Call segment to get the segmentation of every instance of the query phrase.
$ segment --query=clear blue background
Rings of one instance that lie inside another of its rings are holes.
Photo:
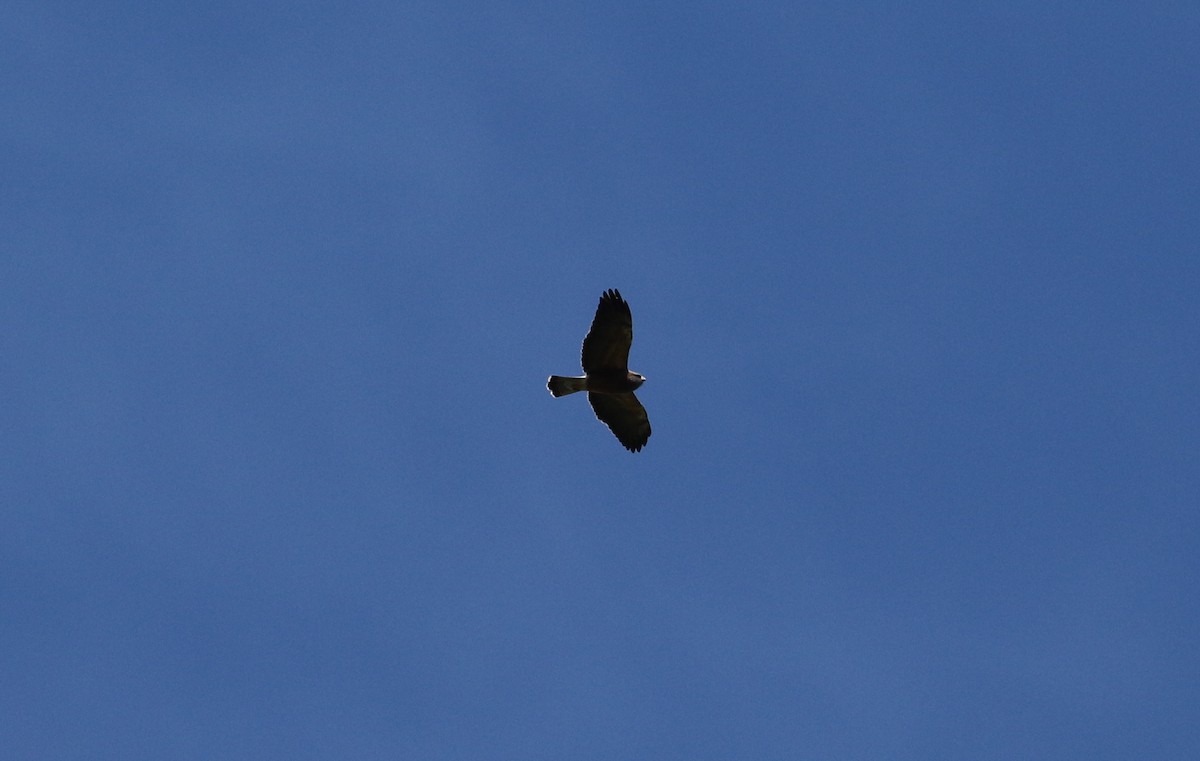
[[[0,11],[0,741],[8,758],[71,759],[1190,759],[1200,757],[1200,496],[1200,8],[1194,2],[1062,3],[77,3],[16,0]],[[633,361],[655,432],[642,454],[627,454],[579,398],[551,399],[545,376],[577,371],[579,344],[603,288],[619,288],[634,308]]]

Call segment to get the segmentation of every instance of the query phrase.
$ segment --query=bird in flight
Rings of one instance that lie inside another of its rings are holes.
[[[632,452],[639,452],[652,434],[646,411],[633,392],[645,382],[644,376],[628,370],[628,356],[632,341],[632,320],[630,308],[617,290],[609,289],[602,294],[590,329],[583,342],[581,359],[584,376],[574,377],[550,376],[547,386],[553,396],[559,397],[580,391],[587,391],[589,401],[597,418],[607,426],[625,448]]]

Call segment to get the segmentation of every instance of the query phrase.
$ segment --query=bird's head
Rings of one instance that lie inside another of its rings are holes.
[[[640,374],[632,372],[628,372],[628,379],[632,387],[635,389],[641,386],[645,382],[646,378]]]

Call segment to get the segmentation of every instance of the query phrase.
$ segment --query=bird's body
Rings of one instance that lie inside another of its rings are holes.
[[[583,342],[581,361],[585,375],[576,377],[550,376],[547,386],[553,396],[558,397],[587,390],[590,403],[597,417],[608,426],[624,447],[633,452],[639,451],[647,442],[651,432],[647,414],[633,392],[645,382],[644,376],[628,370],[628,355],[632,340],[632,319],[629,307],[616,290],[608,290],[602,294],[591,328]]]
[[[548,387],[554,397],[559,397],[580,391],[609,394],[631,392],[639,387],[644,381],[643,377],[635,373],[628,372],[621,374],[616,372],[610,373],[602,371],[583,376],[566,377],[562,376],[551,376],[548,383]]]

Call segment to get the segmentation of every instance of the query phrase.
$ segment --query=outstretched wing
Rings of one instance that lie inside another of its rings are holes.
[[[607,290],[602,295],[591,327],[582,345],[581,360],[584,372],[590,374],[595,372],[616,371],[624,375],[628,370],[628,357],[632,339],[632,319],[630,309],[617,290]]]
[[[651,429],[646,411],[633,392],[617,394],[589,393],[588,399],[598,419],[607,425],[623,446],[631,452],[638,452],[647,442],[651,434]]]

